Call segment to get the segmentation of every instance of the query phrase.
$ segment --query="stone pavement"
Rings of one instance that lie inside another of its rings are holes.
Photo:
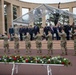
[[[61,49],[60,45],[60,41],[54,40],[53,43],[53,49]],[[67,48],[70,49],[74,49],[74,45],[73,40],[69,40],[68,42],[67,40]],[[48,41],[44,40],[42,42],[42,49],[47,49],[47,42]],[[19,45],[20,43],[20,49],[25,49],[25,42],[24,41],[20,41]],[[9,41],[9,43],[10,49],[14,49],[14,41]],[[35,41],[31,41],[31,45],[32,45],[31,49],[36,49],[36,46]],[[3,40],[0,40],[0,49],[3,49]]]
[[[63,57],[67,58],[72,62],[72,66],[67,66],[69,67],[63,66],[64,67],[53,66],[49,66],[52,68],[52,72],[53,74],[51,75],[76,75],[76,56],[74,56],[74,52],[73,47],[74,45],[72,40],[70,41],[68,41],[68,55],[65,55],[61,57]],[[19,65],[19,70],[18,74],[14,73],[14,75],[47,75],[47,71],[45,66],[37,66],[33,65],[35,66],[31,65]],[[0,75],[11,75],[12,67],[12,65],[6,64],[1,64],[0,62]],[[54,54],[53,55],[49,54],[52,56],[61,56],[61,50],[60,47],[59,43],[60,45],[60,41],[53,41],[54,45]],[[28,54],[28,55],[35,56],[39,56],[37,53],[36,49],[35,48],[35,41],[32,41],[32,50],[31,48],[32,54]],[[22,55],[26,56],[26,51],[24,46],[24,42],[20,42],[20,55]],[[43,42],[42,55],[43,57],[43,55],[47,55],[46,43],[45,39],[44,41],[41,42]],[[9,40],[10,46],[10,54],[8,55],[13,55],[14,54],[14,50],[13,47],[14,49],[14,44],[13,43],[15,42],[10,42]],[[0,55],[4,55],[3,48],[3,42],[4,41],[0,40]]]

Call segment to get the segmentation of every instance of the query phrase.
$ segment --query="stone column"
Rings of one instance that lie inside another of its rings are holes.
[[[46,19],[44,15],[42,18],[42,28],[40,28],[40,34],[43,34],[43,30],[46,25]]]
[[[5,30],[5,26],[4,13],[4,0],[0,0],[0,34],[4,34]]]
[[[13,5],[11,4],[7,4],[7,33],[8,31],[10,26],[12,25],[13,21]]]
[[[42,27],[45,27],[46,25],[46,19],[44,15],[42,18]]]
[[[33,28],[34,26],[34,20],[28,25],[32,25]],[[29,11],[33,10],[33,8],[29,8],[28,7]]]
[[[73,22],[73,17],[70,17],[69,24],[71,25]],[[69,11],[73,13],[73,8],[71,7],[69,7]]]
[[[22,15],[22,7],[18,6],[17,9],[17,17],[23,16]]]

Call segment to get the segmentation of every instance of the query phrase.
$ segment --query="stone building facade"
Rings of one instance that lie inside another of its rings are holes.
[[[9,29],[10,25],[12,25],[13,19],[13,7],[14,5],[17,6],[17,17],[21,16],[22,14],[22,8],[29,8],[27,9],[31,10],[38,6],[39,5],[41,4],[36,3],[38,4],[34,3],[24,2],[17,0],[0,0],[0,34],[4,34],[5,30],[5,24],[4,11],[4,4],[8,5],[7,6],[7,25]],[[73,12],[73,8],[76,7],[76,1],[73,2],[61,3],[60,8],[63,9],[68,8],[70,12]],[[47,4],[55,7],[58,7],[58,4]],[[42,21],[44,22],[42,22],[44,26],[45,24],[45,17],[43,17]],[[70,17],[70,23],[71,25],[73,21]]]

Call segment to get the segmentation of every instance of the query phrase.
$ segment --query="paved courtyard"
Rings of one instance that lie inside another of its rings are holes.
[[[68,55],[65,55],[61,57],[67,57],[65,58],[67,58],[71,61],[72,65],[73,66],[67,66],[69,67],[64,66],[58,67],[60,66],[50,66],[50,67],[52,70],[52,75],[76,75],[76,56],[74,56],[74,50],[72,49],[68,49]],[[33,65],[19,65],[19,70],[17,71],[20,71],[16,74],[16,72],[14,72],[14,75],[43,75],[47,75],[47,70],[45,66]],[[12,69],[12,65],[10,64],[11,65],[7,64],[1,64],[0,62],[0,75],[11,75]],[[58,55],[62,56],[61,55],[61,50],[59,49],[54,49],[54,54],[50,56],[60,56]],[[38,56],[36,49],[32,49],[32,52],[31,56]],[[20,49],[20,55],[22,55],[26,56],[26,54],[25,49]],[[47,55],[47,49],[42,49],[42,56],[45,55]],[[3,49],[0,44],[0,55],[4,55]],[[13,55],[14,53],[14,49],[11,48],[10,50],[10,54],[8,55]]]

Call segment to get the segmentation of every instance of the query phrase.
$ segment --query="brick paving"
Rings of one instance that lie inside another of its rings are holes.
[[[74,56],[73,43],[72,41],[68,41],[68,44],[69,42],[71,46],[72,44],[71,48],[72,46],[71,50],[69,47],[68,51],[68,55],[66,55],[62,56],[62,57],[66,57],[67,58],[72,62],[72,66],[67,66],[69,67],[64,66],[60,67],[56,66],[50,66],[52,69],[52,75],[76,75],[76,56]],[[14,73],[14,75],[47,75],[46,67],[42,66],[37,66],[33,65],[35,66],[31,65],[19,65],[19,70],[18,74]],[[6,64],[1,64],[0,62],[0,75],[11,75],[12,67],[12,65]],[[53,55],[49,54],[52,56],[56,56],[60,55],[61,56],[61,52],[61,50],[59,49],[54,48],[54,54]],[[8,55],[13,55],[14,54],[13,43],[14,42],[10,42],[11,46],[10,44],[11,48],[10,46],[10,54]],[[3,49],[2,45],[3,41],[0,41],[0,55],[4,55]],[[26,56],[26,53],[24,48],[22,47],[20,49],[20,55],[22,55]],[[38,55],[35,48],[31,50],[33,51],[32,52],[31,56],[37,56]],[[42,48],[42,55],[47,55],[47,49]],[[21,42],[19,43],[23,43],[23,44],[25,43]],[[20,45],[22,46],[24,45]],[[55,44],[55,41],[54,42]]]
[[[60,41],[54,40],[53,43],[53,49],[61,49],[60,45]],[[68,42],[67,40],[67,48],[70,49],[75,49],[73,47],[74,45],[73,40],[69,40]],[[47,42],[48,41],[44,40],[42,42],[42,49],[47,49]],[[25,42],[24,41],[20,41],[19,43],[20,45],[20,49],[25,49]],[[9,41],[9,43],[10,49],[14,49],[14,41]],[[31,41],[32,48],[31,46],[32,49],[36,49],[36,46],[35,41]],[[3,49],[3,40],[0,40],[0,49]]]

